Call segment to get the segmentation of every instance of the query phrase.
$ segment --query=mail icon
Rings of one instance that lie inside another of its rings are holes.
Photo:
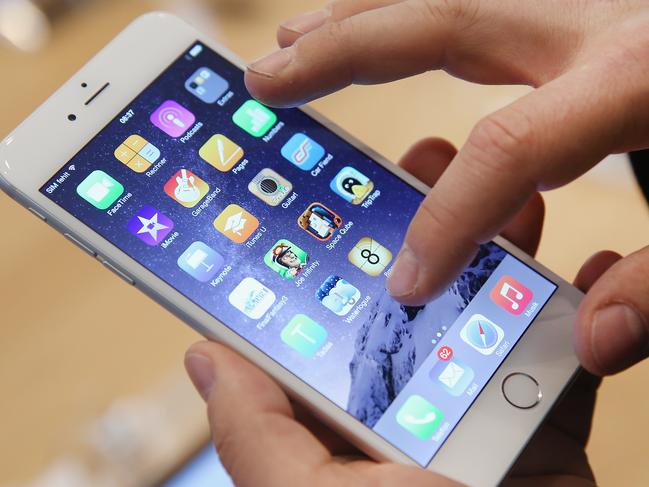
[[[450,361],[439,374],[438,379],[442,386],[453,396],[459,396],[464,392],[474,379],[474,372],[470,367],[460,364],[454,361]]]

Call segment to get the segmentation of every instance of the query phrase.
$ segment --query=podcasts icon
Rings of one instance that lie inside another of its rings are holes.
[[[170,136],[175,138],[179,137],[187,131],[194,123],[196,119],[194,114],[173,100],[167,100],[158,107],[149,118],[152,123]]]

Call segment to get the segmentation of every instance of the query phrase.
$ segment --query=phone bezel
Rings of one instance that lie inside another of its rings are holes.
[[[233,53],[174,16],[163,13],[151,13],[137,19],[75,74],[29,117],[0,143],[0,186],[21,204],[43,217],[60,232],[70,234],[136,282],[138,288],[204,335],[228,345],[268,372],[294,397],[302,401],[320,418],[374,458],[409,464],[416,464],[407,456],[231,330],[102,237],[39,192],[39,188],[68,161],[116,115],[115,109],[124,107],[197,39],[243,69],[246,65]],[[499,237],[493,240],[512,254],[556,283],[557,291],[510,353],[440,449],[427,468],[470,485],[494,485],[501,480],[551,408],[580,368],[572,347],[572,326],[582,294],[568,283],[507,241]],[[543,399],[535,408],[524,410],[516,409],[505,400],[501,392],[501,381],[509,374],[517,371],[528,373],[537,379],[543,388]],[[304,106],[304,111],[390,171],[424,193],[428,192],[428,187],[310,108]],[[110,81],[110,87],[90,105],[84,106],[88,90],[81,88],[81,81],[94,88]],[[75,122],[67,122],[68,113],[78,114]]]

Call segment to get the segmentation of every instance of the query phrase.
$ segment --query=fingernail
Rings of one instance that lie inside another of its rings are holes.
[[[209,358],[203,355],[194,353],[186,354],[185,362],[185,366],[190,377],[195,387],[203,399],[207,401],[213,386],[214,380],[213,364]]]
[[[397,297],[407,296],[413,293],[416,287],[418,277],[419,265],[417,258],[411,250],[406,246],[404,246],[398,256],[388,281],[388,290],[392,296]]]
[[[300,34],[305,34],[323,25],[330,15],[329,10],[325,9],[309,12],[292,18],[282,23],[281,27],[291,30]]]
[[[278,50],[252,63],[248,66],[248,69],[256,73],[269,78],[272,78],[279,74],[291,61],[290,47],[285,49]]]
[[[640,360],[646,356],[649,343],[649,331],[644,319],[633,308],[623,304],[614,304],[600,310],[594,316],[591,334],[593,353],[597,365],[607,372],[616,372],[622,370]]]

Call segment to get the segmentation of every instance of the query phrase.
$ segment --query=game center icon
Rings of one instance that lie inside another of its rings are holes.
[[[278,241],[267,253],[264,258],[265,264],[285,279],[292,280],[296,278],[303,270],[307,266],[308,254],[296,245],[288,240],[283,239]]]

